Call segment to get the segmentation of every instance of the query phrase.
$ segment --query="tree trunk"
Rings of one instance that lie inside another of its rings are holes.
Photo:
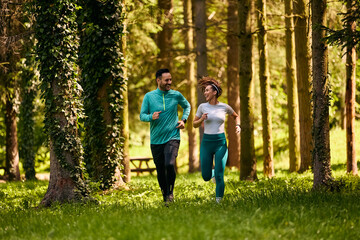
[[[123,96],[123,104],[122,119],[123,125],[121,126],[122,128],[122,136],[124,140],[123,143],[123,158],[121,163],[123,168],[122,169],[123,181],[128,184],[131,180],[130,154],[129,151],[129,112],[128,89],[128,81],[126,81],[124,85]],[[128,79],[127,64],[126,58],[127,48],[126,34],[127,30],[127,22],[125,22],[124,25],[124,30],[123,32],[125,33],[122,38],[122,52],[124,56],[124,69],[123,67],[124,75],[124,79]],[[127,3],[126,0],[124,0],[124,4],[126,7]],[[127,15],[126,10],[124,6],[123,10]]]
[[[264,168],[264,176],[270,178],[274,176],[273,148],[272,137],[272,127],[271,112],[269,100],[270,96],[269,72],[268,63],[267,37],[266,14],[266,0],[257,0],[258,26],[259,29],[258,34],[259,65],[259,73],[261,96],[262,128],[263,144],[263,148],[264,160],[263,164]]]
[[[241,141],[240,170],[240,179],[245,180],[257,180],[254,140],[253,109],[252,111],[251,96],[252,70],[252,39],[251,16],[251,8],[252,10],[251,0],[238,0],[240,37],[239,41],[240,45],[239,51],[240,61],[239,71],[240,89],[240,97]]]
[[[289,140],[289,157],[290,161],[289,168],[290,172],[297,172],[300,168],[300,157],[299,126],[298,101],[296,81],[295,74],[296,74],[295,65],[294,33],[293,15],[292,6],[292,0],[285,0],[285,14],[286,36],[286,68],[287,90],[288,103],[287,107],[288,113]]]
[[[354,175],[358,175],[358,170],[357,165],[355,147],[355,108],[356,76],[356,47],[348,47],[346,55],[346,92],[345,96],[346,108],[346,135],[347,149],[347,173],[350,173]],[[347,26],[350,36],[354,36],[356,29],[356,21],[350,21]],[[353,5],[355,0],[347,0],[347,11],[351,13],[354,9]]]
[[[21,17],[23,14],[23,1],[19,0],[14,4],[8,1],[2,1],[0,4],[0,19],[1,23],[0,37],[2,40],[0,54],[4,65],[1,68],[2,77],[4,81],[6,100],[6,111],[5,115],[6,135],[6,160],[5,158],[6,166],[5,173],[9,180],[20,180],[18,143],[17,128],[18,90],[19,86],[19,82],[15,76],[20,70],[17,65],[21,57],[22,43],[21,39],[17,39],[25,32]]]
[[[128,138],[127,113],[127,85],[124,75],[126,71],[124,64],[124,56],[123,52],[126,48],[126,44],[123,40],[124,36],[124,7],[125,9],[124,1],[100,1],[92,0],[83,2],[81,17],[85,18],[82,25],[82,30],[80,52],[80,65],[82,69],[82,82],[85,94],[84,107],[87,117],[85,121],[85,154],[89,171],[94,180],[100,183],[100,188],[104,190],[113,187],[118,187],[123,184],[120,166],[121,162],[126,163],[124,171],[127,171],[127,176],[130,176],[129,171],[127,143],[123,142]]]
[[[75,65],[77,60],[78,44],[77,40],[75,36],[78,32],[76,20],[75,1],[50,2],[46,1],[36,1],[37,6],[36,11],[36,22],[35,35],[37,39],[37,55],[40,60],[39,64],[42,94],[45,103],[45,130],[49,137],[50,149],[50,179],[48,188],[46,193],[40,204],[42,206],[49,206],[56,202],[62,203],[66,202],[79,201],[90,194],[83,177],[82,159],[83,161],[81,140],[78,136],[78,128],[79,98],[80,92],[78,88],[77,69]]]
[[[330,151],[329,126],[329,83],[327,73],[328,75],[328,50],[326,42],[323,40],[325,37],[325,30],[320,27],[325,26],[326,14],[326,8],[327,4],[326,0],[319,0],[311,2],[313,30],[312,34],[313,64],[313,87],[314,91],[313,95],[314,111],[313,117],[314,121],[313,129],[314,145],[313,161],[314,163],[314,181],[313,186],[315,190],[329,185],[331,180]]]
[[[162,27],[162,31],[158,32],[157,41],[157,45],[160,50],[157,59],[157,69],[163,68],[167,68],[171,70],[172,66],[172,37],[173,31],[172,27],[173,21],[173,0],[158,0],[158,6],[161,13],[158,17],[158,24]]]
[[[192,108],[189,117],[187,121],[188,141],[189,153],[189,172],[194,172],[199,170],[199,165],[197,140],[197,136],[196,131],[193,127],[193,120],[196,113],[196,108],[193,106],[196,106],[196,81],[195,64],[195,60],[196,56],[193,51],[194,49],[194,35],[192,15],[192,0],[183,0],[184,14],[184,24],[185,32],[184,30],[185,51],[187,55],[186,68],[186,76],[187,84],[188,100]]]
[[[228,5],[227,42],[228,47],[227,56],[227,78],[228,104],[233,108],[236,113],[240,114],[240,104],[239,81],[239,54],[233,54],[239,52],[239,37],[238,39],[239,32],[238,7],[237,0],[228,0]],[[240,168],[240,135],[235,132],[236,123],[233,118],[229,117],[227,123],[227,134],[229,142],[228,145],[228,166],[233,167]]]
[[[6,134],[6,170],[5,174],[7,175],[9,180],[20,180],[19,159],[18,145],[17,130],[17,123],[16,118],[17,116],[13,100],[8,98],[6,101],[6,112],[5,116]],[[9,94],[6,95],[9,96]]]
[[[42,206],[48,207],[56,202],[63,203],[75,201],[81,201],[88,193],[82,178],[82,173],[78,168],[80,164],[78,157],[81,153],[80,146],[64,150],[71,145],[63,146],[65,139],[70,139],[70,143],[72,138],[66,138],[69,136],[73,136],[77,137],[77,127],[72,127],[77,125],[76,116],[69,117],[64,114],[69,110],[57,97],[64,93],[62,79],[54,79],[51,84],[52,94],[54,98],[45,99],[46,102],[52,101],[54,105],[58,107],[57,112],[47,113],[46,116],[58,124],[58,132],[50,133],[50,179],[47,191],[40,204]]]
[[[295,41],[296,63],[297,84],[299,109],[300,135],[300,145],[301,159],[300,172],[303,172],[309,169],[312,165],[312,152],[313,148],[312,129],[313,120],[312,115],[311,92],[312,92],[311,81],[311,59],[309,39],[310,34],[310,30],[308,27],[307,0],[297,0],[293,2],[293,7],[295,31]]]
[[[206,0],[194,0],[195,4],[194,5],[195,14],[194,12],[195,22],[195,37],[196,45],[197,75],[197,79],[208,75],[207,68],[207,50],[206,41],[207,37],[206,30],[206,19],[207,21],[206,12]],[[197,90],[197,107],[202,103],[206,102],[204,95],[199,87]],[[200,139],[200,143],[204,132],[203,124],[199,127]]]

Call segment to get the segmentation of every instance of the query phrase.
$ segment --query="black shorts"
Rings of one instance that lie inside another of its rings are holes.
[[[171,140],[164,144],[151,144],[151,149],[155,165],[163,165],[167,166],[171,165],[175,166],[176,158],[177,157],[180,143],[180,140]]]

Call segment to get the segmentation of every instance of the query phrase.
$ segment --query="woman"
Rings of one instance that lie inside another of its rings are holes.
[[[216,185],[216,202],[220,202],[224,194],[225,185],[224,182],[224,172],[228,154],[226,138],[224,132],[225,115],[228,114],[234,118],[236,122],[236,133],[240,133],[240,127],[239,118],[235,111],[227,104],[219,102],[218,99],[222,93],[222,89],[218,81],[209,77],[204,77],[199,81],[199,85],[202,89],[207,102],[199,105],[193,124],[195,128],[199,127],[204,121],[204,133],[201,144],[200,151],[200,156],[202,176],[205,181],[209,181],[213,177],[215,177]],[[214,155],[215,157],[215,169],[212,170]]]

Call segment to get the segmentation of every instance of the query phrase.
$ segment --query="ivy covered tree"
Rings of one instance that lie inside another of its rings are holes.
[[[37,52],[39,63],[42,96],[45,102],[45,130],[49,138],[50,152],[50,179],[48,189],[40,205],[45,206],[49,206],[56,202],[64,203],[62,202],[78,201],[88,196],[89,191],[83,177],[83,170],[82,166],[83,158],[83,151],[80,139],[78,135],[78,118],[81,112],[80,94],[80,90],[78,82],[78,70],[76,64],[78,56],[78,40],[77,36],[78,26],[76,20],[78,7],[75,0],[63,0],[43,1],[39,0],[34,2],[36,3],[36,18],[35,35],[37,39]]]
[[[34,129],[35,125],[34,118],[34,108],[35,110],[34,101],[38,92],[37,89],[38,83],[36,74],[35,70],[36,66],[35,56],[34,52],[29,50],[22,64],[20,91],[21,99],[19,119],[18,127],[19,131],[19,147],[20,159],[22,159],[24,171],[25,171],[25,179],[30,180],[35,179],[35,135]],[[34,41],[29,41],[28,47],[33,49],[34,45]]]
[[[126,80],[124,77],[124,61],[121,44],[121,40],[124,33],[124,27],[123,23],[124,19],[124,5],[122,0],[109,0],[105,1],[95,0],[81,0],[82,12],[80,20],[82,28],[81,31],[80,52],[79,61],[82,72],[81,76],[84,93],[84,107],[86,116],[85,123],[85,136],[84,140],[85,160],[89,174],[96,182],[99,182],[102,189],[109,189],[114,183],[122,183],[121,177],[114,178],[115,172],[119,169],[123,156],[123,140],[121,136],[122,132],[123,116],[122,118],[124,92],[126,89]]]
[[[21,100],[18,126],[19,138],[19,155],[22,162],[26,180],[31,180],[36,179],[35,164],[36,142],[37,136],[35,136],[35,127],[36,125],[34,120],[35,114],[35,104],[34,106],[35,99],[38,93],[38,79],[36,58],[35,49],[35,39],[32,29],[33,25],[32,8],[32,4],[24,4],[23,22],[27,33],[24,38],[22,51],[24,56],[21,61],[20,86],[20,102]]]

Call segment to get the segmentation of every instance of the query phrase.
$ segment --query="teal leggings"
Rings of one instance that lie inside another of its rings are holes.
[[[228,152],[226,139],[224,133],[219,134],[204,134],[201,144],[200,151],[200,155],[202,176],[205,181],[209,181],[213,177],[215,177],[216,183],[216,197],[223,197],[224,193],[225,186],[224,181],[224,173],[227,160],[228,156]],[[215,167],[214,171],[212,170],[214,155],[215,157]]]

